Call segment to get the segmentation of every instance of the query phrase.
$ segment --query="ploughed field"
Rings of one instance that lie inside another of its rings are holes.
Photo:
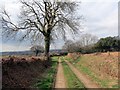
[[[48,69],[46,65],[46,61],[42,60],[44,59],[40,57],[36,57],[20,56],[14,56],[10,57],[6,56],[8,57],[4,57],[1,59],[2,63],[2,87],[5,88],[23,88],[38,87],[35,85],[40,79],[42,80],[46,76]],[[52,87],[52,86],[53,85],[49,86]]]

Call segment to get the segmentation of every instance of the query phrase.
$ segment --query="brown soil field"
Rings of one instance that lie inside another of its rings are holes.
[[[33,86],[36,81],[37,77],[38,78],[40,79],[46,69],[45,63],[47,63],[40,58],[38,57],[29,57],[13,56],[11,57],[7,57],[3,58],[0,60],[2,64],[2,88],[29,88]]]

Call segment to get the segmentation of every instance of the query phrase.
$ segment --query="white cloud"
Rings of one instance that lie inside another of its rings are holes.
[[[118,3],[119,0],[72,0],[77,2],[81,1],[82,2],[80,7],[79,12],[81,15],[82,13],[85,18],[84,25],[84,30],[81,30],[86,32],[88,33],[91,33],[98,36],[98,37],[102,37],[113,36],[117,35],[118,33]],[[12,19],[16,20],[16,14],[18,14],[20,5],[17,1],[18,0],[1,0],[0,7],[6,6],[6,9],[12,14],[14,18]],[[1,48],[5,51],[8,50],[6,51],[13,50],[11,51],[18,50],[25,50],[29,48],[27,45],[23,47],[22,45],[18,46],[14,45],[6,44],[3,43],[3,48]],[[58,41],[56,45],[56,48],[60,48],[62,46],[61,42],[63,41]],[[55,46],[53,45],[51,45],[51,48],[55,48]],[[68,36],[70,39],[69,33]]]
[[[118,2],[120,0],[59,0],[57,1],[61,1],[74,2],[81,2],[79,1],[86,2]]]
[[[120,0],[74,0],[72,1],[76,1],[89,2],[118,2]]]
[[[87,32],[88,33],[96,34],[99,37],[107,37],[109,34],[109,36],[113,36],[118,35],[118,5],[117,7],[118,3],[116,2],[105,2],[107,3],[99,2],[91,2],[93,3],[89,2],[91,3],[83,3],[83,7],[84,11],[83,10],[83,15],[85,15],[86,21],[84,23],[85,27],[83,31]]]
[[[8,44],[2,44],[2,48],[0,48],[0,51],[3,51],[1,52],[6,51],[18,51],[29,50],[31,48],[27,46],[12,45]]]

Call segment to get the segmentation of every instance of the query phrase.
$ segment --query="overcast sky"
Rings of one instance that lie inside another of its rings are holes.
[[[100,38],[110,36],[117,36],[118,34],[118,1],[120,0],[76,0],[82,2],[79,9],[78,10],[79,13],[83,15],[85,19],[83,23],[83,29],[80,30],[84,33],[89,33],[98,36]],[[21,43],[18,42],[14,40],[10,40],[6,42],[4,42],[3,43],[2,38],[0,34],[0,44],[3,46],[0,49],[0,51],[16,51],[29,50],[30,46],[30,44],[25,42]],[[4,7],[13,15],[17,15],[15,14],[19,12],[19,8],[20,4],[16,1],[18,0],[0,0],[0,7]],[[56,40],[56,44],[51,46],[52,49],[57,48],[62,48],[60,47],[64,44],[62,40]],[[17,16],[14,16],[14,20],[15,18]]]

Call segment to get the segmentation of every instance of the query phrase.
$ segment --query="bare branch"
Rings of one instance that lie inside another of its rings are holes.
[[[43,29],[43,25],[39,19],[39,17],[34,8],[25,2],[22,2],[23,4],[31,8],[33,12],[36,16],[37,20],[40,24]]]

